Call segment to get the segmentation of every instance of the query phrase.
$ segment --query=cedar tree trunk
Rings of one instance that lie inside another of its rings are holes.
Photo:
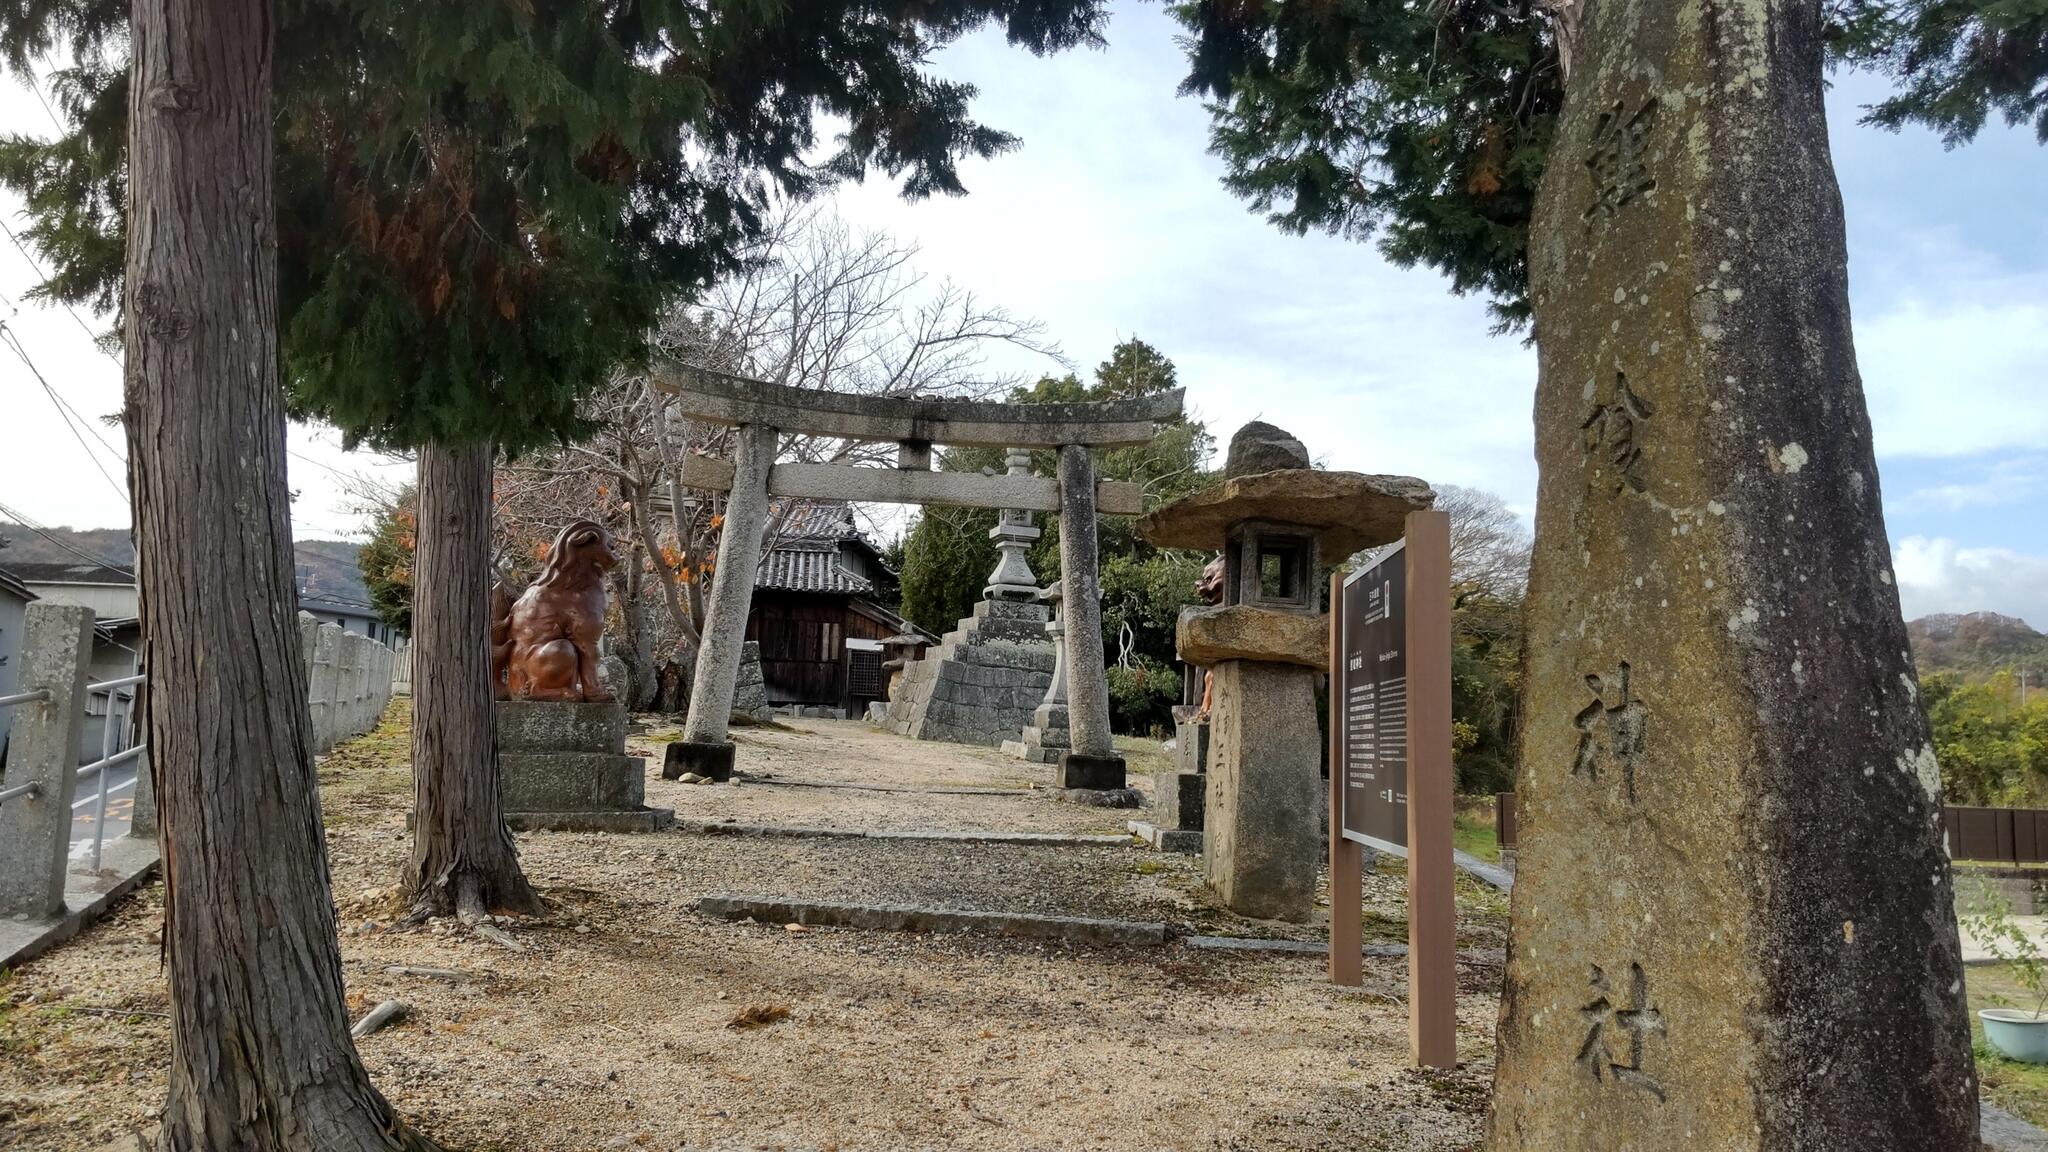
[[[150,670],[147,728],[159,807],[172,1046],[160,1148],[169,1151],[433,1149],[401,1123],[370,1082],[350,1039],[312,753],[303,654],[298,632],[284,455],[285,423],[277,374],[271,127],[272,22],[267,0],[138,0],[132,5],[128,247],[125,277],[126,407],[146,667]]]
[[[540,906],[522,871],[503,813],[496,755],[493,682],[489,647],[490,545],[494,448],[488,444],[458,447],[427,444],[418,456],[418,511],[415,550],[413,771],[415,788],[414,846],[404,880],[415,918],[456,913],[471,921],[491,910],[535,912]]]

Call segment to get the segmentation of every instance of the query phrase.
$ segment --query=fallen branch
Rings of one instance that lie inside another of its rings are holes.
[[[515,952],[525,952],[525,946],[508,933],[488,922],[480,922],[473,927],[477,936]]]
[[[467,983],[476,979],[475,975],[457,970],[424,966],[392,965],[386,967],[384,971],[389,975],[418,977],[443,980],[454,983]]]
[[[405,1018],[410,1013],[410,1007],[405,1001],[390,999],[379,1004],[351,1029],[351,1037],[358,1039],[369,1035]]]

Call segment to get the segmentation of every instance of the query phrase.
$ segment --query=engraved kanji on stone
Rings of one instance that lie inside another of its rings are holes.
[[[1588,1031],[1575,1059],[1598,1083],[1610,1080],[1646,1091],[1661,1102],[1666,1098],[1662,1086],[1643,1070],[1644,1045],[1649,1036],[1666,1034],[1666,1025],[1660,1012],[1648,1003],[1648,978],[1639,964],[1630,963],[1630,984],[1626,1006],[1615,1006],[1606,974],[1598,965],[1591,966],[1590,986],[1597,997],[1580,1010]],[[1617,1058],[1609,1042],[1610,1033],[1617,1031],[1626,1035],[1626,1061]]]
[[[1591,152],[1586,162],[1593,189],[1593,202],[1583,213],[1588,229],[1596,222],[1611,219],[1636,198],[1656,188],[1657,182],[1648,169],[1648,136],[1657,119],[1658,101],[1651,96],[1631,115],[1624,116],[1626,103],[1618,99],[1599,119],[1595,127]]]
[[[1636,801],[1636,773],[1643,754],[1648,707],[1632,693],[1630,665],[1623,661],[1613,676],[1587,675],[1584,681],[1593,699],[1574,716],[1574,725],[1580,734],[1572,774],[1598,782],[1604,769],[1618,767],[1627,801]]]
[[[1632,389],[1624,372],[1616,371],[1611,397],[1605,402],[1597,403],[1581,424],[1584,454],[1599,465],[1614,470],[1610,481],[1618,494],[1624,487],[1639,493],[1645,491],[1647,484],[1641,472],[1647,421],[1655,414],[1655,406]]]

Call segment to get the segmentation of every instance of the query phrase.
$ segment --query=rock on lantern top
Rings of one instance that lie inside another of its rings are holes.
[[[1253,421],[1233,435],[1223,482],[1161,507],[1141,518],[1136,529],[1146,540],[1160,547],[1210,549],[1224,548],[1233,525],[1249,520],[1298,525],[1314,530],[1325,556],[1344,557],[1362,548],[1391,543],[1401,538],[1407,513],[1431,508],[1435,494],[1426,482],[1412,477],[1313,470],[1302,442],[1273,425]]]

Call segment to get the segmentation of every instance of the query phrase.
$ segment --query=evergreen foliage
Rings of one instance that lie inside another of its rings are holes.
[[[1890,74],[1899,92],[1867,110],[1865,121],[1895,130],[1912,123],[1930,127],[1951,147],[1971,141],[1996,115],[2011,127],[2031,123],[2039,141],[2048,145],[2048,0],[1835,0],[1835,49],[1845,60]]]
[[[732,269],[777,197],[800,197],[874,168],[900,178],[906,196],[962,193],[956,160],[1009,150],[1016,139],[969,117],[972,86],[931,78],[922,68],[934,48],[994,20],[1015,44],[1040,53],[1096,40],[1100,0],[812,0],[796,5],[751,0],[412,4],[391,0],[279,0],[276,95],[281,356],[296,414],[331,420],[351,438],[388,446],[494,442],[514,452],[580,433],[576,396],[641,355],[662,306]],[[25,236],[57,269],[37,294],[110,311],[119,303],[125,215],[126,0],[12,0],[0,6],[0,57],[19,76],[60,48],[71,61],[52,78],[71,131],[52,142],[19,133],[0,138],[0,182],[26,196],[33,221]],[[836,148],[819,156],[819,117],[844,119]]]
[[[1563,78],[1546,4],[1531,0],[1176,0],[1171,10],[1187,30],[1189,73],[1180,90],[1210,100],[1211,150],[1225,162],[1224,184],[1283,230],[1299,234],[1315,229],[1378,245],[1393,263],[1432,267],[1449,278],[1454,292],[1487,294],[1498,331],[1521,328],[1530,320],[1526,252],[1528,224],[1562,101]],[[2014,125],[2030,121],[2048,144],[2048,0],[1829,0],[1826,11],[1835,59],[1883,72],[1898,85],[1897,95],[1866,110],[1865,122],[1896,129],[1913,122],[1930,126],[1951,146],[1971,140],[1995,113]]]

